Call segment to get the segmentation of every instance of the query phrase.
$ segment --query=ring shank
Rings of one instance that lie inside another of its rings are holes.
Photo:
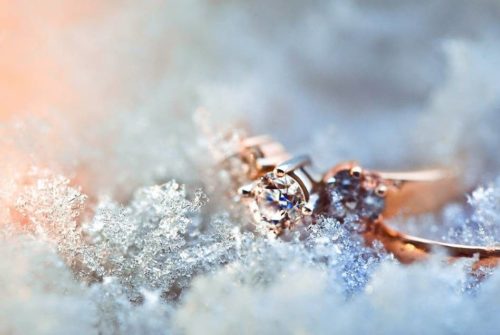
[[[458,199],[467,191],[455,171],[444,169],[436,169],[411,172],[378,172],[379,176],[383,178],[389,185],[386,197],[386,205],[381,217],[385,219],[393,217],[397,215],[406,216],[414,215],[437,210],[442,207],[451,200]],[[389,227],[381,221],[374,223],[375,227],[374,232],[365,233],[365,240],[376,239],[382,242],[387,250],[393,253],[402,263],[409,263],[427,258],[431,251],[443,248],[452,259],[463,257],[478,257],[478,261],[474,262],[476,266],[496,266],[500,261],[500,247],[470,246],[436,241],[405,234]]]
[[[458,199],[462,196],[465,190],[457,174],[450,170],[443,169],[427,170],[412,172],[376,172],[385,182],[388,187],[385,209],[382,214],[385,218],[390,218],[397,215],[408,216],[434,211],[442,207],[451,200]]]
[[[370,243],[376,240],[381,241],[387,251],[392,253],[403,263],[410,263],[427,258],[430,252],[435,249],[442,249],[446,250],[449,256],[453,258],[464,257],[477,257],[484,264],[497,264],[500,259],[500,247],[471,246],[449,243],[435,241],[404,234],[389,227],[381,221],[376,221],[372,227],[364,233],[365,242]]]

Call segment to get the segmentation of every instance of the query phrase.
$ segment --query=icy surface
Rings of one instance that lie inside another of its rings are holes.
[[[351,215],[341,225],[332,217],[320,217],[318,224],[277,239],[255,230],[245,209],[234,201],[234,175],[220,169],[220,158],[232,152],[239,136],[243,133],[269,133],[281,140],[292,153],[310,153],[319,171],[347,159],[358,159],[364,167],[395,169],[439,165],[459,167],[469,190],[463,201],[448,205],[441,213],[392,223],[411,233],[441,240],[471,244],[496,245],[500,240],[500,48],[496,37],[500,32],[500,5],[495,1],[425,1],[399,3],[384,1],[222,1],[61,2],[49,0],[35,3],[21,2],[0,3],[1,97],[0,124],[0,334],[233,334],[237,333],[392,334],[498,334],[500,279],[498,271],[481,269],[482,280],[470,275],[470,259],[448,264],[440,252],[424,263],[403,267],[379,245],[365,246],[358,233],[358,217]]]

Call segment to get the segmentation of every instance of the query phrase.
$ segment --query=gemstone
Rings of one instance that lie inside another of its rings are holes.
[[[357,197],[360,189],[360,180],[351,176],[349,170],[344,170],[338,172],[334,177],[335,182],[334,183],[336,188],[341,195],[351,197]]]
[[[383,197],[376,195],[375,191],[371,190],[366,190],[363,193],[363,202],[361,208],[361,214],[362,216],[374,219],[382,212],[385,206],[385,201]]]
[[[288,175],[281,177],[276,177],[273,173],[269,173],[261,178],[255,186],[253,193],[255,197],[255,201],[257,206],[257,215],[260,216],[260,220],[276,225],[285,226],[289,224],[293,224],[302,218],[301,207],[305,200],[304,194],[300,185],[296,180]]]
[[[364,176],[360,179],[350,175],[349,170],[341,170],[333,178],[333,182],[328,185],[328,191],[331,197],[331,207],[332,215],[340,219],[344,217],[347,213],[356,215],[366,219],[376,219],[385,207],[385,201],[383,197],[377,195],[375,191],[377,181],[371,176]],[[366,186],[368,185],[376,185],[374,186]]]

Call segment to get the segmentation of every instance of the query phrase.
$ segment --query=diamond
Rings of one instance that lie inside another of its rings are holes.
[[[348,170],[344,170],[338,172],[334,177],[334,184],[337,189],[342,196],[349,197],[358,198],[360,190],[360,180],[351,176]]]
[[[385,206],[385,201],[383,197],[379,196],[372,190],[366,190],[363,194],[363,204],[361,208],[361,215],[368,218],[373,219],[378,217],[378,216],[383,210]]]
[[[253,191],[256,207],[255,213],[259,221],[263,221],[281,227],[286,227],[293,224],[302,218],[301,208],[305,200],[304,193],[300,185],[295,179],[288,175],[278,177],[272,173],[268,173],[260,179],[255,186]]]
[[[376,193],[377,184],[379,183],[375,177],[371,175],[363,175],[363,179],[351,175],[348,170],[342,170],[335,175],[332,182],[328,186],[328,191],[331,196],[331,207],[333,211],[333,215],[338,218],[342,218],[347,213],[359,215],[363,218],[370,219],[376,219],[385,207],[385,202],[384,198]]]

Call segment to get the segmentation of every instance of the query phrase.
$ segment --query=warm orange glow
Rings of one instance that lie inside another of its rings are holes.
[[[2,160],[0,164],[1,186],[4,191],[3,208],[12,207],[11,201],[20,176],[26,173],[33,165],[42,168],[49,168],[56,173],[60,172],[74,180],[85,188],[94,179],[91,172],[79,162],[65,162],[71,168],[58,172],[58,158],[66,157],[65,153],[74,149],[68,145],[71,141],[70,135],[83,137],[88,146],[106,146],[101,139],[94,139],[85,132],[91,124],[105,117],[103,110],[96,110],[97,101],[105,100],[103,90],[94,89],[92,83],[97,79],[86,73],[93,68],[99,53],[92,50],[83,55],[74,46],[74,40],[80,29],[91,27],[96,23],[105,20],[115,12],[116,8],[114,1],[102,1],[58,0],[36,1],[23,0],[17,1],[0,0],[0,126],[0,156]],[[19,120],[28,122],[28,126],[22,126],[18,129],[13,125]],[[40,132],[30,136],[31,127]],[[90,36],[87,31],[85,38],[97,38],[100,36]],[[24,142],[28,143],[29,148],[23,148]]]
[[[0,7],[0,117],[3,121],[13,115],[28,114],[40,114],[45,109],[71,107],[82,97],[67,76],[71,71],[69,63],[62,56],[65,45],[65,34],[71,29],[76,29],[80,24],[88,23],[105,14],[110,8],[110,1],[60,1],[56,0],[40,1],[16,1],[0,0]]]

